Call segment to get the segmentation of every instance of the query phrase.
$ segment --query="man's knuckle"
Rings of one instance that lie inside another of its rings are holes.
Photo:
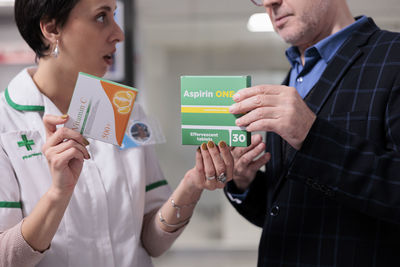
[[[263,109],[260,108],[256,110],[256,116],[258,120],[260,120],[264,118],[264,113]]]
[[[260,106],[262,105],[262,101],[263,99],[261,95],[256,95],[253,100],[253,102],[256,106]]]

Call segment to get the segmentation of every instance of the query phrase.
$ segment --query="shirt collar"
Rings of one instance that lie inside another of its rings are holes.
[[[320,56],[327,64],[331,60],[341,46],[356,29],[367,21],[369,19],[365,16],[360,16],[362,17],[357,17],[355,22],[347,26],[334,34],[327,37],[319,42],[313,46],[306,49],[305,54],[306,58],[311,57],[316,57]],[[297,47],[293,46],[286,49],[286,56],[293,68],[297,64],[301,64],[300,53]]]
[[[315,47],[318,51],[321,56],[327,63],[331,60],[338,50],[342,45],[355,30],[361,25],[365,23],[368,19],[365,15],[360,17],[356,18],[356,21],[339,31],[332,35],[322,40],[315,45]]]
[[[30,68],[26,68],[23,70],[12,79],[5,91],[5,97],[8,104],[13,108],[17,110],[24,111],[44,111],[44,104],[43,97],[34,82],[28,71]]]
[[[294,68],[296,64],[301,64],[300,53],[297,47],[293,46],[287,49],[285,53],[288,60],[292,67],[293,68]]]

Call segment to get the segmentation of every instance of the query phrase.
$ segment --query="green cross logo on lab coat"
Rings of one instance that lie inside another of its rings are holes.
[[[22,141],[17,142],[18,146],[21,147],[25,146],[28,151],[32,150],[32,147],[31,146],[35,144],[33,140],[28,140],[26,136],[27,135],[21,135]]]

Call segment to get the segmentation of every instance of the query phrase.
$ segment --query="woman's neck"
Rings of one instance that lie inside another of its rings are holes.
[[[60,67],[58,63],[53,57],[48,59],[40,59],[38,67],[36,71],[33,75],[33,80],[40,91],[50,99],[57,107],[63,114],[67,113],[74,89],[78,73],[73,71],[69,71],[64,67]]]

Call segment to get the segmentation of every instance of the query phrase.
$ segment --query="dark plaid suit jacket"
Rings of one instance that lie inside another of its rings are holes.
[[[231,201],[232,205],[246,218],[253,223],[263,228],[259,249],[258,266],[341,266],[367,267],[372,266],[400,266],[400,34],[380,30],[370,18],[341,47],[306,100],[309,107],[317,114],[317,118],[303,144],[302,148],[297,152],[291,148],[283,154],[281,149],[286,147],[281,138],[273,133],[267,133],[267,151],[271,151],[272,159],[266,166],[266,173],[259,172],[250,187],[247,196],[241,204]],[[232,182],[225,188],[227,192],[236,193],[236,188]]]

